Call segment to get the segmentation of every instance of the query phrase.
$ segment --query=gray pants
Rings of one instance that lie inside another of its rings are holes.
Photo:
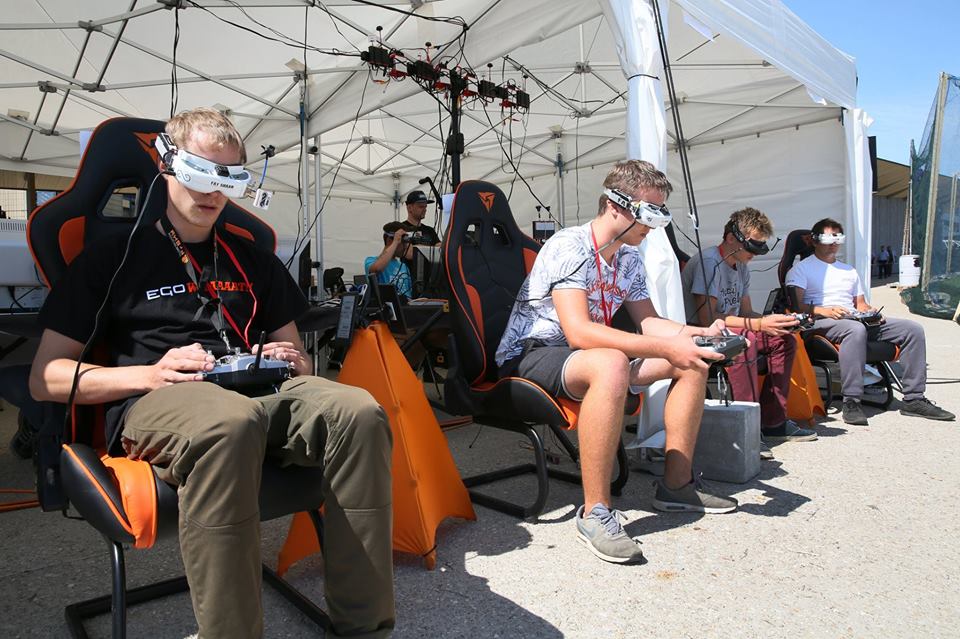
[[[335,635],[387,636],[394,625],[392,546],[391,430],[382,409],[365,390],[310,376],[287,380],[278,393],[252,399],[206,382],[181,383],[155,390],[136,402],[126,416],[121,439],[129,456],[149,461],[163,480],[178,487],[180,546],[201,639],[254,638],[262,636],[261,573],[258,493],[264,456],[269,455],[288,465],[324,466],[325,503],[324,564],[326,602]]]
[[[866,357],[866,346],[868,341],[885,341],[899,345],[901,352],[899,360],[903,367],[902,383],[905,401],[924,397],[926,381],[926,356],[925,335],[921,326],[916,321],[901,319],[887,318],[882,325],[868,328],[861,322],[853,320],[817,319],[813,331],[840,345],[839,358],[842,382],[842,395],[846,398],[860,399],[863,394],[863,373]]]

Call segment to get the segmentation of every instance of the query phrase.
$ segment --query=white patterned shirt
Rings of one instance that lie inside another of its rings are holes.
[[[527,340],[536,340],[546,345],[567,345],[551,295],[554,289],[578,289],[586,291],[591,321],[606,323],[600,295],[606,304],[607,314],[611,319],[624,301],[639,301],[649,297],[644,266],[638,248],[626,245],[621,246],[609,264],[600,256],[601,280],[599,276],[590,223],[580,226],[565,228],[551,237],[540,250],[532,268],[520,289],[495,357],[498,367],[521,354]]]

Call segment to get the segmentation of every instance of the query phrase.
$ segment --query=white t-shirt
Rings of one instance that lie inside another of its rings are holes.
[[[519,292],[495,357],[498,366],[522,353],[525,341],[535,339],[547,345],[567,345],[551,295],[553,289],[580,289],[586,291],[590,320],[599,323],[605,323],[602,299],[611,318],[624,301],[635,301],[648,298],[644,267],[637,247],[622,245],[608,265],[601,256],[599,274],[596,260],[590,222],[581,226],[567,227],[551,237],[540,250],[532,268]]]
[[[852,266],[838,261],[827,264],[814,255],[810,255],[793,266],[787,274],[785,281],[787,286],[795,286],[804,290],[803,303],[826,307],[834,306],[854,309],[854,301],[857,296],[865,294],[859,275]]]

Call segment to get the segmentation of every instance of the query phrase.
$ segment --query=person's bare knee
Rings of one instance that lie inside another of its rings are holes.
[[[621,351],[615,349],[600,348],[580,351],[568,361],[565,372],[565,381],[570,391],[582,397],[591,388],[601,388],[612,394],[625,394],[629,382],[630,366],[627,356]]]

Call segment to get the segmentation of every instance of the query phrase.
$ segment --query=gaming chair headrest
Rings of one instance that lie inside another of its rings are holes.
[[[65,191],[37,208],[31,214],[27,232],[28,242],[43,279],[50,285],[56,282],[76,255],[91,241],[116,233],[127,234],[135,220],[132,216],[112,216],[104,214],[113,195],[120,189],[137,191],[136,208],[142,207],[149,186],[158,173],[158,155],[153,142],[165,125],[163,121],[135,118],[114,118],[100,123],[91,136],[72,183]],[[223,228],[271,250],[275,249],[276,237],[272,229],[256,217],[229,201],[219,221]],[[166,206],[166,188],[162,180],[158,180],[145,212],[144,223],[155,221]]]
[[[784,249],[778,269],[779,281],[782,287],[785,281],[787,273],[793,265],[796,259],[804,259],[814,252],[811,231],[808,229],[796,229],[789,233],[784,244]]]
[[[496,373],[493,359],[516,295],[539,250],[539,245],[521,231],[513,217],[505,194],[493,184],[479,181],[466,181],[458,187],[444,241],[443,252],[451,293],[451,306],[461,365],[465,377],[472,383],[485,378],[492,379]]]

